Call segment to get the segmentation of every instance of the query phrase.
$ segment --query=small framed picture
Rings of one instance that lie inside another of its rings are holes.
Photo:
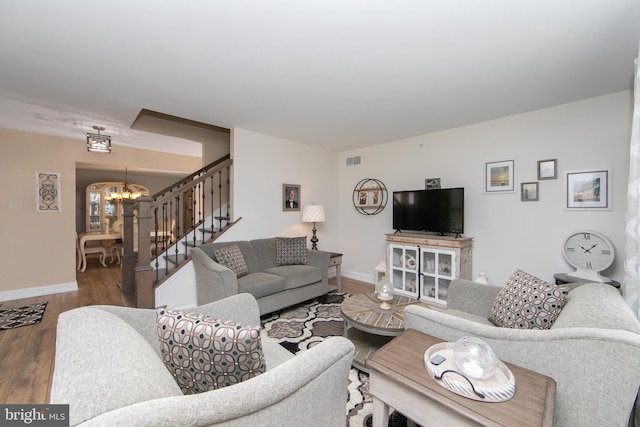
[[[569,172],[566,175],[566,209],[599,209],[606,210],[611,209],[609,185],[610,185],[611,170],[595,170],[597,171]]]
[[[515,184],[514,180],[515,172],[515,160],[505,160],[507,161],[491,162],[485,163],[485,192],[488,193],[515,192]]]
[[[282,184],[283,199],[282,203],[283,207],[283,211],[300,211],[300,192],[301,186],[292,184]]]
[[[368,203],[369,197],[369,192],[367,191],[359,191],[358,196],[358,206],[366,206],[370,203]]]
[[[376,206],[380,206],[380,205],[382,201],[381,195],[381,191],[379,190],[374,190],[373,192],[372,190],[371,201],[371,205]]]
[[[557,179],[557,159],[550,159],[548,160],[541,160],[537,162],[538,168],[537,167],[538,173],[538,180]]]
[[[538,186],[538,182],[527,182],[525,183],[521,183],[521,201],[538,201],[539,199]]]
[[[429,190],[430,189],[440,189],[441,187],[441,179],[439,178],[431,178],[429,179],[425,179],[425,189]]]

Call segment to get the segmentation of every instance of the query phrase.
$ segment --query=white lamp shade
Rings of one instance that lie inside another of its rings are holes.
[[[304,206],[302,216],[302,222],[325,222],[325,212],[323,206],[319,205],[308,205]]]

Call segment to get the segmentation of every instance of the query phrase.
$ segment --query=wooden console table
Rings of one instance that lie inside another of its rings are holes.
[[[393,284],[396,293],[409,296],[425,302],[446,305],[449,284],[456,278],[472,280],[472,254],[473,238],[469,237],[439,236],[433,234],[412,232],[386,234],[387,250],[387,273],[386,278]]]
[[[513,398],[505,402],[493,403],[482,402],[465,398],[447,390],[428,374],[423,361],[424,352],[431,346],[443,341],[434,337],[412,330],[407,330],[372,355],[367,362],[370,372],[370,392],[373,398],[373,427],[387,427],[390,406],[420,425],[464,426],[488,426],[539,427],[552,426],[556,385],[554,379],[505,362],[515,377],[516,389]]]
[[[583,279],[572,277],[565,273],[558,273],[554,275],[555,282],[558,286],[566,283],[585,282],[590,282]],[[620,290],[621,284],[619,282],[612,280],[608,282],[602,282],[612,286]]]
[[[338,292],[342,292],[341,289],[341,270],[342,258],[343,254],[331,252],[330,255],[329,267],[336,267],[336,278],[337,288]]]

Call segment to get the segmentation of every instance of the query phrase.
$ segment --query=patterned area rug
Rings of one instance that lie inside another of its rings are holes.
[[[329,337],[342,335],[343,323],[340,306],[347,294],[335,292],[331,292],[319,298],[266,316],[262,318],[262,325],[269,337],[278,340],[281,345],[293,353],[304,351],[310,348]],[[369,386],[369,375],[352,367],[350,372],[348,388],[348,401],[346,407],[346,413],[348,417],[347,427],[362,427],[371,426],[372,399],[368,392]],[[398,420],[395,412],[390,418],[389,426],[406,426],[406,419]]]
[[[0,330],[5,330],[34,324],[41,321],[47,304],[47,302],[37,304],[27,305],[21,307],[15,308],[0,309]]]

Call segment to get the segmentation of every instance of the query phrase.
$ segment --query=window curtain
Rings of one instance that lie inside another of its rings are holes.
[[[630,162],[628,192],[627,198],[628,202],[626,221],[625,273],[624,282],[624,293],[625,299],[631,307],[636,316],[640,320],[640,306],[639,302],[640,290],[640,223],[639,219],[640,211],[640,77],[638,71],[638,62],[640,58],[640,51],[635,63],[634,86],[634,106],[630,146]]]

